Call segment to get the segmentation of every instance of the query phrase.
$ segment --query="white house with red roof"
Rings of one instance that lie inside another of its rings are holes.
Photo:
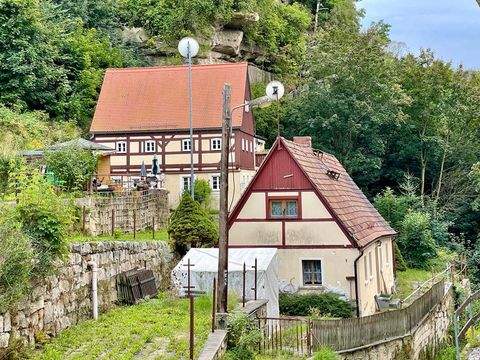
[[[190,147],[194,148],[194,167],[196,178],[207,179],[213,190],[213,194],[218,196],[221,142],[222,106],[222,91],[225,83],[229,83],[232,89],[231,100],[232,106],[243,104],[250,99],[250,87],[247,62],[208,65],[193,65],[192,70],[193,118],[194,140],[192,145],[189,138],[187,71],[187,66],[172,66],[141,68],[107,69],[90,129],[92,141],[116,148],[116,153],[111,158],[111,177],[139,176],[143,162],[149,169],[154,158],[157,159],[160,170],[165,176],[165,186],[170,193],[170,205],[175,207],[182,192],[190,187]],[[230,153],[230,199],[234,203],[255,173],[255,128],[253,115],[247,109],[234,112],[232,119],[233,130]]]
[[[377,312],[376,295],[392,293],[394,286],[394,268],[393,241],[396,233],[381,216],[354,182],[340,163],[333,155],[312,150],[310,137],[295,137],[293,143],[279,136],[229,217],[229,248],[243,247],[277,248],[279,259],[279,275],[284,287],[290,291],[333,291],[341,293],[350,299],[356,301],[359,315],[365,316]]]

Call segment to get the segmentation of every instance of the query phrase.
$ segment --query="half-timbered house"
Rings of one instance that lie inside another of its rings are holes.
[[[358,312],[362,317],[376,312],[375,296],[391,293],[394,286],[393,255],[393,243],[395,232],[375,209],[335,157],[327,153],[313,151],[310,137],[296,137],[293,142],[279,136],[229,217],[229,247],[273,247],[278,249],[280,278],[286,291],[332,291],[340,293],[357,302]]]
[[[192,106],[193,144],[191,144],[189,135],[188,70],[187,66],[172,66],[141,68],[107,69],[90,130],[93,141],[115,147],[116,153],[111,158],[111,166],[112,178],[126,175],[138,176],[143,162],[148,169],[155,158],[158,163],[160,171],[165,175],[165,186],[170,194],[170,206],[176,206],[181,193],[190,187],[190,150],[193,145],[194,152],[194,169],[196,178],[208,180],[212,188],[214,197],[218,197],[221,142],[222,104],[222,91],[225,83],[229,83],[232,89],[231,106],[243,104],[250,99],[250,87],[247,63],[228,63],[230,64],[196,65],[192,66]],[[233,128],[230,152],[230,202],[235,202],[255,173],[255,129],[253,116],[248,107],[234,111],[232,117]]]

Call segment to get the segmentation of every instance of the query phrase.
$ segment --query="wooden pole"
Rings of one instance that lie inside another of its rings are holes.
[[[218,280],[218,296],[217,311],[221,313],[227,313],[228,272],[228,186],[228,164],[230,145],[231,121],[231,112],[230,108],[231,88],[230,84],[225,84],[223,92],[223,106],[222,139],[220,183],[220,202],[219,225],[219,241]]]
[[[253,286],[254,294],[254,300],[257,300],[257,273],[258,265],[257,258],[255,258],[255,262],[253,267],[254,269],[254,288]]]
[[[152,218],[152,239],[155,240],[155,215],[153,215]]]
[[[133,237],[135,240],[136,236],[136,211],[134,208],[133,215]]]
[[[215,318],[216,312],[216,293],[217,289],[216,280],[215,276],[213,280],[212,301],[212,334],[215,330],[215,326],[216,316]]]
[[[194,360],[194,299],[193,295],[189,295],[190,313],[190,360]]]
[[[242,303],[243,307],[245,307],[246,295],[246,265],[244,261],[243,265],[243,269],[242,276],[243,274],[242,295]]]

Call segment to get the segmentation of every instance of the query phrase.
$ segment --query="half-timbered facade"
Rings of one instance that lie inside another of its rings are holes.
[[[334,156],[312,150],[310,137],[298,137],[291,141],[278,138],[229,217],[229,247],[273,247],[278,249],[280,278],[285,289],[299,291],[328,290],[338,292],[357,302],[359,314],[363,316],[376,312],[375,295],[391,293],[394,283],[392,242],[395,232],[378,213]]]
[[[195,177],[209,181],[212,188],[214,197],[218,197],[221,142],[222,102],[222,92],[224,84],[228,83],[232,86],[231,106],[243,104],[250,99],[250,88],[247,63],[195,65],[192,68],[192,102],[193,144],[190,143],[189,130],[187,66],[173,66],[146,68],[107,69],[90,131],[94,142],[116,147],[116,153],[111,159],[112,176],[119,175],[139,175],[143,162],[149,169],[155,157],[161,171],[165,176],[165,187],[170,191],[170,205],[175,206],[178,202],[181,192],[190,187],[190,150],[193,145]],[[255,149],[254,118],[248,108],[236,110],[232,115],[233,128],[230,152],[230,200],[235,202],[255,173]]]

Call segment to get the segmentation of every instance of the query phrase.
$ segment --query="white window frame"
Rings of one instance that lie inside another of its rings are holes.
[[[182,151],[188,152],[191,151],[191,147],[192,145],[190,139],[182,139],[181,143]]]
[[[191,176],[189,175],[182,175],[180,179],[180,190],[182,194],[185,191],[190,191],[191,189]],[[185,188],[184,186],[185,182],[185,178],[187,181],[188,185],[186,189]]]
[[[221,138],[212,138],[210,142],[210,149],[213,150],[221,150]]]
[[[373,280],[373,269],[372,256],[372,252],[371,250],[368,254],[369,266],[369,280]]]
[[[324,271],[323,260],[320,258],[301,258],[300,261],[300,270],[301,278],[300,276],[301,281],[301,285],[300,286],[304,288],[315,288],[322,287],[324,283]],[[319,284],[305,284],[304,274],[303,267],[303,262],[305,261],[319,261],[320,263],[320,269],[321,283]]]
[[[220,175],[212,175],[211,178],[211,185],[212,191],[219,191],[220,189]],[[214,178],[217,178],[217,187],[214,187],[215,181],[214,183]]]
[[[156,151],[156,141],[154,140],[148,140],[144,142],[144,151],[147,153],[155,153]],[[153,145],[151,149],[149,149],[149,145]]]
[[[115,146],[117,154],[118,153],[127,153],[127,141],[117,141]]]
[[[245,140],[246,139],[242,138],[242,151],[245,151]]]

